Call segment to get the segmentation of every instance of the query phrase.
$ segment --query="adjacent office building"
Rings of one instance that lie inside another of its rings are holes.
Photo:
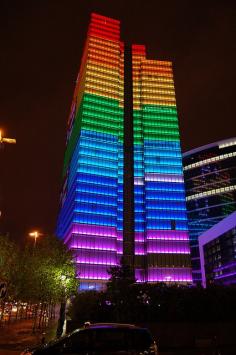
[[[184,174],[185,180],[188,220],[190,240],[193,275],[193,279],[195,283],[201,283],[201,272],[199,254],[199,245],[198,240],[199,236],[230,214],[236,210],[236,138],[232,138],[210,144],[194,149],[183,154]]]
[[[200,258],[202,278],[202,283],[204,287],[212,283],[222,285],[231,285],[236,284],[236,212],[234,212],[226,217],[199,237],[199,242]]]
[[[138,282],[147,282],[188,283],[192,281],[190,262],[189,235],[188,237],[182,162],[172,68],[171,61],[147,60],[145,45],[130,45],[120,41],[120,21],[96,14],[92,14],[68,122],[67,140],[63,173],[63,183],[57,227],[57,234],[75,252],[81,289],[103,288],[109,277],[107,270],[111,267],[123,263],[130,266]]]

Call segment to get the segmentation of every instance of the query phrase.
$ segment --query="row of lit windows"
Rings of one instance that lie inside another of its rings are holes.
[[[117,179],[115,178],[107,177],[103,177],[95,175],[89,174],[83,174],[79,173],[78,172],[76,181],[79,182],[91,183],[103,185],[105,184],[107,186],[117,187]]]
[[[88,60],[86,68],[89,70],[98,72],[103,73],[108,73],[115,76],[119,76],[119,68],[115,69],[110,68],[100,65],[99,66],[94,64],[94,62]]]
[[[106,87],[98,87],[94,85],[92,85],[86,84],[85,92],[88,93],[109,98],[113,98],[119,101],[120,97],[119,92],[116,90],[112,90]]]
[[[154,148],[147,149],[147,148],[143,151],[136,151],[135,149],[134,154],[135,158],[139,157],[140,160],[143,159],[143,156],[150,157],[155,157],[158,159],[160,156],[164,158],[173,157],[174,157],[178,158],[182,160],[181,153],[178,151],[170,151],[165,149],[161,150],[157,150]]]
[[[97,43],[103,46],[105,46],[105,48],[109,47],[114,48],[120,48],[120,44],[116,42],[110,41],[103,39],[101,39],[97,37],[91,35],[90,37],[89,35],[89,43],[93,43],[97,44]]]
[[[153,113],[168,114],[177,115],[177,109],[173,107],[174,108],[166,107],[160,107],[156,105],[148,105],[144,107],[143,108],[144,112],[145,110],[144,114],[153,114]]]
[[[107,116],[113,116],[111,117],[118,116],[120,117],[121,120],[123,117],[123,110],[121,110],[118,106],[114,107],[106,106],[102,104],[98,105],[93,105],[85,103],[83,105],[83,113],[88,114],[96,115],[97,113],[101,113]]]
[[[109,47],[103,44],[103,45],[96,43],[97,44],[89,42],[88,51],[89,52],[91,51],[96,52],[94,51],[101,53],[101,54],[105,52],[105,53],[120,57],[120,52],[119,48],[117,48]]]
[[[103,77],[102,80],[97,74],[95,75],[91,75],[91,72],[88,72],[85,82],[97,83],[102,85],[103,86],[108,86],[113,87],[117,89],[119,89],[120,85],[120,82],[118,77],[114,78],[111,77],[109,78],[108,79]]]
[[[142,73],[141,81],[146,84],[147,82],[147,84],[152,82],[156,83],[160,82],[167,83],[172,83],[173,85],[173,77],[172,79],[165,76],[161,76],[159,75],[157,76],[153,74]]]
[[[111,205],[106,206],[97,204],[98,205],[90,204],[86,204],[84,205],[80,203],[77,203],[74,209],[74,212],[79,213],[85,213],[104,216],[111,216],[115,217],[117,214],[117,208],[110,206]]]
[[[119,34],[113,33],[110,32],[112,31],[105,29],[100,29],[95,26],[92,26],[90,25],[88,34],[89,36],[94,35],[94,36],[104,38],[104,36],[107,41],[119,41]]]
[[[117,187],[100,185],[96,184],[83,183],[79,182],[77,185],[76,191],[79,192],[83,193],[96,194],[100,194],[110,196],[114,196],[114,198],[117,194]]]
[[[93,61],[93,60],[97,61],[95,60],[102,61],[105,65],[109,64],[107,65],[117,66],[118,69],[119,63],[119,59],[117,58],[118,59],[113,58],[111,59],[108,57],[104,55],[102,58],[101,56],[89,53],[88,56],[88,61],[89,59]]]
[[[119,55],[116,55],[118,54],[113,52],[117,52],[117,51],[109,49],[102,48],[100,51],[96,45],[96,47],[92,47],[91,49],[91,46],[88,50],[88,53],[93,53],[98,54],[101,59],[101,57],[104,58],[104,57],[115,58],[115,59],[119,58]]]
[[[80,140],[80,147],[93,147],[97,149],[100,149],[108,151],[115,152],[117,151],[117,143],[116,141],[114,145],[114,141],[110,142],[106,142],[102,140],[101,141],[94,137],[94,139],[92,139],[92,138],[88,140],[87,138],[81,137]]]
[[[214,162],[223,160],[229,158],[234,157],[236,156],[236,152],[231,152],[233,153],[229,153],[218,156],[211,158],[207,159],[191,164],[188,165],[184,167],[184,170],[188,170],[193,168],[205,165],[209,163],[214,163]]]
[[[158,70],[167,72],[172,73],[172,68],[171,66],[161,65],[160,66],[160,62],[156,61],[157,62],[153,61],[151,64],[149,61],[146,60],[141,62],[141,69],[146,70],[151,70],[149,71],[155,70],[153,71]]]
[[[111,125],[111,127],[117,127],[123,125],[123,121],[120,116],[116,117],[114,116],[116,115],[102,113],[94,112],[83,111],[83,113],[82,120],[86,122],[94,123],[95,125],[98,124],[100,125],[102,123]]]
[[[174,90],[160,90],[156,88],[152,88],[150,87],[146,88],[145,86],[142,86],[141,93],[141,95],[145,97],[144,93],[148,93],[159,94],[162,96],[167,96],[165,95],[169,96],[170,95],[171,97],[175,95],[175,94]]]
[[[86,214],[81,214],[81,215],[77,213],[77,215],[73,217],[73,222],[78,223],[88,224],[95,225],[108,226],[115,227],[117,226],[117,222],[116,217],[102,215]]]
[[[168,106],[172,106],[176,107],[176,104],[174,100],[169,100],[165,99],[167,100],[155,99],[156,100],[150,99],[143,99],[142,102],[143,105],[159,105]]]
[[[175,128],[174,129],[171,125],[165,124],[160,124],[155,125],[151,124],[144,124],[143,127],[135,125],[134,128],[134,136],[137,137],[145,137],[146,138],[145,134],[142,133],[145,132],[151,132],[156,133],[154,132],[160,133],[167,132],[166,128],[167,129],[170,128],[170,130],[168,130],[168,132],[178,133],[178,131],[175,126]]]
[[[93,204],[98,204],[102,205],[117,206],[117,198],[116,196],[112,197],[107,195],[108,194],[101,194],[97,196],[97,194],[93,194],[85,192],[85,193],[78,192],[76,193],[75,202],[81,202]]]
[[[108,150],[107,151],[94,149],[92,151],[91,147],[90,149],[85,149],[81,147],[80,151],[80,155],[85,157],[89,157],[92,158],[92,157],[96,158],[98,157],[103,159],[104,158],[110,160],[116,161],[118,160],[118,156],[117,152],[114,151],[112,152]]]
[[[122,122],[123,120],[122,113],[118,111],[112,111],[114,112],[107,110],[97,110],[97,108],[92,109],[94,108],[89,107],[89,109],[84,109],[83,111],[83,115],[86,116],[94,118],[95,117],[106,119],[114,121]]]
[[[198,199],[204,197],[213,195],[236,190],[236,185],[231,185],[233,186],[229,186],[221,188],[211,190],[196,194],[186,197],[186,200],[189,201],[194,199]]]
[[[85,85],[85,90],[90,89],[90,91],[91,91],[96,94],[96,93],[100,93],[109,94],[109,93],[113,94],[113,95],[118,97],[119,93],[118,90],[113,90],[115,89],[110,88],[110,85],[102,86],[97,83],[96,85],[94,84],[89,84],[87,81]],[[105,96],[104,94],[103,96]]]
[[[140,80],[142,83],[142,85],[144,85],[149,82],[150,82],[151,77],[152,78],[158,78],[163,79],[168,78],[172,81],[169,81],[173,83],[173,76],[169,74],[157,73],[147,72],[143,72],[142,71]]]
[[[117,102],[113,102],[106,100],[105,102],[105,100],[101,102],[97,101],[93,101],[87,102],[85,102],[90,100],[85,100],[87,101],[83,102],[83,109],[87,109],[82,112],[103,112],[113,116],[116,115],[120,115],[121,118],[123,115],[123,110],[122,110],[118,107]]]
[[[154,134],[157,133],[161,135],[167,135],[172,136],[170,135],[177,136],[178,136],[178,130],[174,130],[160,129],[153,129],[150,127],[151,128],[145,126],[143,128],[144,136],[147,132],[147,134],[154,133]]]
[[[92,94],[99,96],[106,97],[112,99],[114,99],[118,101],[122,101],[123,103],[123,99],[121,99],[121,95],[120,97],[118,93],[117,94],[113,94],[109,89],[109,93],[108,90],[99,90],[97,89],[95,90],[91,88],[87,88],[85,93]]]
[[[78,163],[91,165],[99,167],[107,167],[115,169],[117,168],[117,159],[115,160],[105,158],[105,156],[101,157],[95,156],[87,156],[89,155],[82,156],[82,154],[79,158]]]
[[[160,157],[147,157],[144,159],[143,159],[140,157],[134,157],[135,163],[138,166],[139,163],[140,167],[144,166],[141,164],[143,164],[148,167],[149,166],[161,166],[169,165],[173,167],[175,166],[179,166],[182,167],[182,160],[178,158],[172,159],[170,158],[172,157],[166,157],[162,156]]]
[[[178,129],[178,124],[166,122],[162,121],[164,122],[160,122],[150,121],[147,120],[143,122],[143,127],[149,127],[150,129],[153,128],[156,132],[155,128],[161,128],[159,129],[166,128],[173,128],[174,131],[177,131]],[[141,127],[140,128],[141,130]]]
[[[175,115],[167,113],[157,114],[159,113],[148,113],[144,111],[144,112],[141,113],[141,118],[143,121],[148,120],[146,121],[153,120],[172,121],[177,121],[178,124],[178,120],[177,115]]]
[[[98,25],[102,27],[100,28],[104,28],[104,27],[111,30],[115,29],[117,33],[118,30],[119,32],[120,25],[120,21],[116,20],[111,20],[113,19],[104,16],[98,15],[93,13],[92,15],[91,24]]]
[[[236,140],[228,142],[227,142],[220,144],[219,145],[220,150],[222,148],[223,148],[231,146],[236,145]]]
[[[97,140],[95,141],[106,143],[106,142],[110,143],[108,142],[114,143],[112,142],[118,143],[118,137],[114,135],[109,133],[99,132],[89,130],[85,130],[83,129],[82,128],[80,137],[86,137],[90,140],[87,141]]]
[[[213,179],[212,181],[208,180],[204,182],[202,181],[200,181],[198,185],[194,186],[190,189],[187,190],[190,192],[201,192],[215,189],[219,188],[223,188],[229,186],[229,182],[228,178],[226,181],[225,179],[221,180]]]
[[[141,95],[141,99],[145,100],[146,99],[163,100],[169,101],[171,102],[175,102],[175,97],[174,97],[170,95],[161,95],[157,93],[153,92],[151,95],[151,93],[149,94],[143,94]]]
[[[96,127],[104,127],[110,128],[114,130],[118,130],[119,128],[119,121],[112,121],[110,117],[110,120],[106,119],[102,119],[99,117],[92,117],[92,118],[88,116],[84,116],[82,120],[82,124],[84,127],[84,124],[89,125],[91,124],[94,125],[94,129],[96,129]]]
[[[111,35],[117,37],[118,37],[120,33],[119,27],[118,25],[113,27],[109,28],[109,23],[104,22],[106,23],[103,24],[102,22],[92,20],[92,21],[89,28],[96,31],[103,33],[108,33],[106,34]]]
[[[115,169],[100,167],[95,166],[81,165],[79,169],[79,171],[85,173],[89,173],[96,174],[100,176],[117,177],[117,168],[115,171]]]
[[[85,129],[91,131],[97,132],[98,134],[102,133],[116,135],[118,138],[118,134],[121,137],[124,135],[120,134],[118,128],[113,128],[109,125],[102,125],[96,124],[96,127],[94,124],[90,124],[86,122],[84,122],[83,125],[83,129]]]
[[[139,83],[135,82],[133,83],[134,87],[139,87],[139,88],[143,87],[147,88],[149,87],[155,89],[165,89],[169,90],[168,89],[172,91],[173,93],[174,91],[174,86],[173,84],[161,83],[157,82],[159,83],[147,82],[145,81],[144,83],[140,83],[139,81]]]
[[[95,79],[93,78],[99,79],[97,78],[101,79],[105,79],[107,81],[116,82],[114,83],[118,82],[120,83],[121,78],[116,74],[115,76],[111,74],[106,73],[106,74],[107,75],[96,72],[92,72],[91,70],[87,71],[86,76],[87,74],[86,79],[87,77],[89,81],[89,78]]]
[[[153,65],[152,64],[156,65],[156,64],[167,67],[172,67],[172,63],[171,61],[167,61],[153,60],[148,59],[147,61],[146,59],[146,63],[149,64]]]

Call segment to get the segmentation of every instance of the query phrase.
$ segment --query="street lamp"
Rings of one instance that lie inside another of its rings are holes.
[[[67,275],[63,275],[63,273],[60,277],[62,283],[63,289],[63,293],[61,301],[60,310],[60,315],[58,321],[57,331],[57,335],[58,339],[65,331],[66,323],[66,314],[67,296],[67,291],[66,287],[67,285],[67,281],[69,281],[69,279]]]
[[[12,144],[16,144],[16,139],[10,138],[6,138],[2,136],[2,132],[0,129],[0,144],[7,143]]]
[[[29,234],[30,237],[34,237],[34,247],[36,247],[37,238],[43,234],[41,233],[38,232],[38,231],[34,231],[30,233]]]

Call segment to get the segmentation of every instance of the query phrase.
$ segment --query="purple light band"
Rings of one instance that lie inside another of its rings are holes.
[[[101,226],[97,225],[81,224],[73,224],[72,228],[71,233],[79,234],[83,234],[105,236],[117,238],[117,232],[115,227]]]
[[[80,273],[79,278],[85,280],[83,279],[94,280],[109,280],[110,276],[109,275],[107,276],[103,276],[99,275],[96,277],[97,276],[93,276],[81,275]]]
[[[216,268],[214,268],[213,271],[216,272],[227,269],[233,267],[235,267],[236,266],[236,262],[234,262],[229,264]]]
[[[83,264],[79,264],[77,265],[78,271],[78,276],[80,279],[99,280],[108,280],[110,277],[107,272],[107,265],[91,265]]]
[[[236,272],[232,272],[234,273],[230,273],[218,276],[215,276],[215,279],[220,279],[229,277],[236,276]]]
[[[102,251],[117,252],[117,249],[108,248],[104,247],[90,247],[82,246],[70,245],[70,248],[76,250],[85,250]]]
[[[147,240],[153,240],[151,239],[158,240],[180,240],[184,241],[184,240],[188,241],[189,239],[188,232],[186,231],[181,231],[173,230],[175,231],[169,230],[161,230],[163,231],[157,230],[148,230],[147,233]]]
[[[76,263],[80,264],[97,265],[114,266],[118,265],[117,264],[117,262],[104,262],[100,261],[97,259],[84,259],[78,258],[80,259],[76,259]]]
[[[166,282],[192,282],[192,276],[191,269],[189,268],[153,268],[148,270],[148,281],[153,282],[159,281]]]

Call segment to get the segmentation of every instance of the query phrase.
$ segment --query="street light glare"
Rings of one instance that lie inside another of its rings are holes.
[[[0,143],[3,143],[16,144],[16,139],[12,138],[5,138],[4,139],[2,130],[0,130]]]
[[[34,232],[30,232],[29,235],[29,236],[34,237],[34,248],[36,246],[37,238],[42,235],[43,235],[43,234],[37,231],[32,231]]]

